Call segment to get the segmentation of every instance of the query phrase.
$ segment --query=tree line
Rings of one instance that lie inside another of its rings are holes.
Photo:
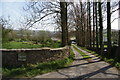
[[[112,45],[112,41],[111,36],[112,35],[111,30],[111,24],[115,19],[119,19],[117,18],[115,18],[112,22],[111,19],[111,15],[115,12],[119,10],[120,12],[119,8],[116,9],[117,6],[120,5],[120,2],[107,2],[101,1],[95,2],[90,0],[87,2],[83,2],[79,1],[78,3],[71,2],[67,2],[64,0],[59,0],[61,1],[51,2],[42,2],[44,3],[38,2],[32,2],[27,5],[27,9],[26,7],[25,11],[30,11],[30,14],[32,11],[32,15],[27,20],[27,27],[29,24],[30,28],[32,24],[32,27],[34,24],[38,22],[42,22],[41,20],[47,17],[45,20],[49,20],[48,18],[51,14],[53,16],[52,19],[54,22],[54,24],[57,24],[57,30],[58,28],[61,32],[61,36],[62,46],[70,45],[69,44],[70,39],[69,36],[69,32],[75,30],[76,34],[75,34],[77,45],[88,48],[89,49],[96,50],[96,52],[102,55],[104,55],[104,45],[107,45],[107,55],[113,56],[111,55],[115,54],[117,58],[119,55],[120,57],[119,47],[116,48],[118,48],[116,53],[112,53],[111,51],[113,47]],[[106,43],[103,41],[104,35],[103,36],[104,28],[104,24],[108,25],[107,26],[107,41]],[[120,46],[120,42],[117,43],[119,43],[118,45]],[[37,12],[39,14],[36,16]],[[45,14],[42,16],[40,15]],[[107,23],[103,22],[106,21]]]
[[[119,42],[117,49],[116,47],[117,51],[115,52],[113,52],[112,49],[113,49],[111,37],[112,33],[111,32],[111,17],[112,13],[113,13],[118,10],[119,10],[119,17],[120,15],[120,2],[117,2],[116,5],[111,4],[111,2],[93,2],[87,1],[89,2],[79,2],[79,4],[76,4],[71,2],[70,4],[72,8],[71,11],[71,15],[70,15],[72,18],[74,22],[75,23],[73,23],[76,30],[76,37],[77,45],[88,48],[89,49],[95,50],[95,51],[101,55],[106,55],[112,57],[113,57],[114,54],[114,58],[115,57],[119,58],[120,56],[120,50],[119,52],[120,46],[120,32],[119,35],[119,39],[118,44]],[[67,19],[69,20],[69,16],[66,15],[65,12],[67,13],[64,6],[68,5],[65,3],[67,2],[62,2],[60,3],[65,5],[60,5],[61,9],[61,23],[62,31],[63,35],[62,35],[65,41],[62,41],[63,44],[66,45],[70,43],[67,43],[69,39],[68,37],[66,25],[67,24],[66,21]],[[103,37],[104,25],[103,27],[104,22],[104,18],[106,18],[107,24],[107,43],[106,41],[107,49],[107,53],[105,54],[104,48],[105,42],[103,41],[104,35]],[[116,8],[118,9],[112,11],[112,8],[114,8],[114,6],[118,6],[119,4],[119,8]],[[104,13],[106,14],[104,17],[103,13],[103,9],[105,10]],[[66,32],[63,31],[64,30],[66,30]],[[63,9],[64,11],[64,12],[62,11]],[[70,10],[67,11],[70,12]],[[70,27],[68,26],[67,26],[68,28]],[[66,18],[67,16],[68,18]],[[64,29],[63,28],[64,25]],[[64,19],[63,18],[64,16]],[[64,21],[64,24],[63,22]]]
[[[111,34],[112,36],[111,29],[111,17],[112,13],[113,13],[118,10],[119,10],[119,17],[120,15],[120,2],[116,2],[116,5],[111,4],[111,2],[93,2],[87,1],[89,2],[81,2],[78,4],[71,3],[73,8],[73,14],[71,16],[73,15],[75,17],[73,17],[75,24],[76,33],[76,37],[77,45],[88,48],[89,49],[95,50],[95,51],[101,55],[107,55],[111,56],[115,55],[115,57],[119,58],[120,56],[119,48],[120,49],[118,46],[117,49],[116,53],[112,51],[111,51],[113,47],[112,45]],[[104,18],[106,18],[107,24],[107,44],[106,42],[107,48],[107,52],[108,53],[104,54],[104,48],[105,42],[103,41],[104,35],[103,37],[104,25],[103,27],[104,22]],[[118,8],[114,10],[111,9],[114,8],[114,6],[118,6],[119,4],[119,8]],[[118,43],[120,43],[119,40]],[[102,11],[105,10],[104,12]],[[119,45],[120,47],[120,44]]]

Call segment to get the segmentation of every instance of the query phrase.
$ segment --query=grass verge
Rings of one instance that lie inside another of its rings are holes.
[[[72,45],[75,49],[75,50],[79,52],[81,56],[89,62],[92,62],[92,60],[90,56],[81,51],[74,45]]]
[[[72,50],[70,50],[70,56],[69,57],[62,60],[51,61],[42,63],[34,64],[30,64],[26,66],[24,66],[17,68],[2,68],[3,79],[4,78],[19,78],[30,77],[28,78],[33,77],[37,75],[42,74],[49,72],[54,71],[58,69],[60,69],[69,65],[70,65],[71,62],[73,62],[74,54]]]
[[[84,47],[77,46],[80,48],[96,56],[101,57],[97,54],[94,54],[97,52],[89,50]]]
[[[120,62],[115,58],[109,58],[105,56],[100,55],[98,54],[94,51],[89,50],[84,47],[77,46],[84,50],[100,58],[106,62],[107,62],[116,67],[120,69]]]

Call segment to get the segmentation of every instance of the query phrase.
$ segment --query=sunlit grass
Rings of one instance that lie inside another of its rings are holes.
[[[89,50],[84,47],[77,46],[84,50],[96,56],[109,63],[116,67],[120,68],[120,62],[118,62],[118,59],[114,58],[108,58],[108,57],[97,54],[95,51]]]
[[[28,48],[41,48],[43,46],[39,44],[34,44],[27,42],[15,42],[11,41],[13,42],[4,43],[2,44],[2,48],[9,49],[15,49]]]
[[[55,48],[59,48],[61,44],[60,42],[54,42],[50,43],[46,42],[47,43],[43,44],[38,43],[40,44],[35,44],[31,42],[20,42],[10,41],[12,42],[3,43],[2,46],[3,49],[20,49],[24,48],[22,49],[29,48],[37,48],[46,47]]]
[[[79,52],[83,58],[89,58],[91,57],[81,51],[76,47],[73,45],[72,45],[75,49],[75,50]]]
[[[104,45],[104,48],[107,48],[107,45]],[[95,49],[97,46],[95,45],[94,45]],[[101,46],[99,45],[98,45],[99,48]],[[93,45],[92,44],[92,46],[93,46]]]
[[[74,58],[74,54],[72,50],[70,50],[70,56],[69,57],[62,60],[51,61],[42,63],[34,64],[29,64],[26,66],[24,66],[17,68],[18,67],[14,68],[3,68],[3,77],[13,77],[17,78],[22,77],[20,78],[25,77],[31,77],[42,74],[53,71],[55,71],[55,70],[63,68],[69,65],[71,64],[69,63],[72,63]]]

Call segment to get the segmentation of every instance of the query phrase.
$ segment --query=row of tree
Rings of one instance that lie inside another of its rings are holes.
[[[79,1],[78,3],[68,2],[64,1],[66,0],[60,0],[60,2],[41,2],[43,3],[37,2],[31,2],[28,6],[24,8],[26,12],[27,11],[28,11],[32,14],[31,15],[28,19],[27,17],[27,26],[31,27],[32,26],[37,23],[40,22],[47,20],[49,20],[49,18],[52,14],[52,18],[51,19],[58,25],[57,30],[58,28],[61,32],[61,36],[62,46],[65,46],[69,44],[69,37],[67,37],[71,34],[68,34],[70,31],[75,29],[76,31],[76,40],[78,45],[81,46],[86,47],[90,49],[96,49],[97,53],[99,51],[100,54],[103,55],[104,46],[103,35],[104,26],[103,25],[104,19],[107,19],[107,53],[108,55],[112,55],[111,50],[112,46],[111,42],[111,15],[118,10],[120,9],[115,9],[118,4],[120,5],[120,1],[119,4],[117,1],[116,3],[112,2],[89,2],[91,1],[85,2],[81,2]],[[120,56],[120,54],[115,54],[118,56]],[[119,50],[118,53],[120,53]],[[120,44],[119,45],[120,47]]]
[[[104,30],[103,23],[104,21],[102,20],[106,17],[104,15],[103,17],[103,12],[102,8],[103,9],[107,10],[104,13],[105,13],[107,17],[106,16],[107,20],[107,55],[112,56],[114,54],[116,54],[116,57],[120,57],[120,52],[119,50],[120,48],[119,46],[116,53],[113,53],[111,52],[112,48],[111,31],[111,17],[112,13],[118,10],[120,11],[120,7],[120,2],[116,3],[116,6],[119,4],[119,8],[113,11],[111,11],[111,7],[112,9],[115,5],[111,5],[111,2],[91,2],[87,1],[89,2],[80,2],[77,4],[71,2],[71,4],[70,2],[72,9],[70,10],[73,10],[71,14],[71,16],[74,22],[74,24],[76,31],[76,37],[77,45],[84,47],[86,47],[90,49],[96,50],[99,54],[104,55],[104,49],[103,32],[103,28]],[[67,45],[68,39],[67,31],[68,31],[66,27],[66,20],[67,20],[66,16],[67,16],[69,20],[69,18],[65,13],[65,12],[67,13],[63,6],[65,5],[60,5],[61,9],[61,25],[63,33],[62,37],[63,38],[61,39],[66,41],[62,41],[64,45]],[[61,2],[61,4],[66,4],[66,2]],[[120,42],[119,41],[119,45],[120,47]],[[120,13],[119,11],[119,16],[120,14]],[[66,30],[66,32],[63,31]],[[68,12],[70,11],[69,9]],[[63,11],[64,9],[64,13]],[[63,27],[64,25],[64,29]],[[64,19],[63,18],[64,16]],[[64,21],[64,24],[63,22]],[[120,33],[119,34],[120,36]]]
[[[106,13],[107,23],[107,55],[111,56],[116,53],[112,53],[111,51],[112,47],[111,41],[112,43],[111,38],[111,13],[112,15],[111,9],[112,5],[111,7],[111,2],[88,2],[84,3],[80,2],[80,4],[76,5],[73,4],[74,9],[74,13],[77,13],[73,16],[77,16],[76,17],[75,21],[77,26],[76,27],[76,34],[77,44],[80,46],[86,47],[90,49],[96,50],[99,54],[104,55],[103,51],[104,51],[103,33],[103,19],[104,17],[102,13],[104,12],[102,12],[103,10],[101,9],[106,8],[107,12],[106,10],[107,15]],[[117,57],[120,56],[119,51],[116,54]],[[106,4],[104,7],[103,4]],[[116,9],[119,10],[119,9],[120,8]],[[119,48],[117,49],[119,50]],[[120,5],[120,2],[119,3]]]

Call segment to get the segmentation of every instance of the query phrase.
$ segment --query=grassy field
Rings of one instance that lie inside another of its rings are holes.
[[[41,48],[43,46],[39,44],[33,44],[29,42],[9,42],[7,43],[2,44],[2,48],[5,49],[3,48],[8,49],[15,49],[28,48]]]
[[[3,43],[2,46],[3,49],[15,49],[28,48],[36,48],[47,47],[56,48],[60,47],[60,43],[58,42],[49,43],[43,44],[34,44],[31,42],[16,42],[12,41],[12,42]]]
[[[32,77],[37,75],[42,74],[49,72],[54,71],[61,68],[65,67],[69,65],[73,62],[74,54],[72,50],[70,52],[70,56],[69,57],[62,60],[51,61],[42,63],[34,64],[30,64],[26,66],[24,66],[17,68],[3,68],[2,72],[3,70],[3,77],[7,78],[7,77],[11,78],[9,77],[14,78],[12,77],[16,78],[20,78],[18,77],[22,78],[27,77]]]

